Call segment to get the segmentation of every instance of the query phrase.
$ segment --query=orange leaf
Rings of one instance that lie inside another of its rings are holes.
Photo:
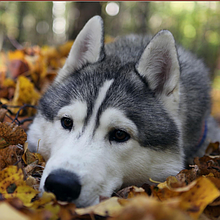
[[[197,210],[188,211],[188,212],[193,219],[197,219],[206,207],[208,205],[214,200],[220,196],[220,192],[217,188],[208,178],[204,177],[201,177],[191,183],[187,186],[178,188],[165,188],[157,190],[158,189],[153,189],[153,192],[154,196],[158,197],[161,201],[164,201],[170,198],[178,197],[184,202],[190,203],[195,207],[197,207]]]
[[[128,202],[123,205],[125,205],[118,214],[108,220],[132,220],[136,219],[141,220],[149,219],[160,220],[189,220],[191,219],[187,214],[180,210],[176,208],[172,207],[168,204],[158,201],[154,198],[150,198],[146,196],[141,195],[133,198]]]

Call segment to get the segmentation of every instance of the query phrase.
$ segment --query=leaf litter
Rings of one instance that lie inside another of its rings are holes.
[[[152,184],[145,184],[141,187],[131,186],[124,188],[117,192],[110,198],[100,198],[100,203],[94,206],[83,208],[76,208],[75,204],[71,203],[64,204],[59,202],[52,193],[44,192],[42,196],[39,191],[39,186],[40,180],[45,164],[43,157],[39,154],[30,152],[28,149],[26,130],[36,111],[35,107],[40,97],[45,91],[56,75],[58,70],[64,63],[73,42],[69,42],[58,47],[52,47],[46,46],[41,48],[37,46],[20,50],[10,51],[7,53],[1,52],[0,54],[5,62],[0,63],[0,158],[0,219],[36,220],[59,219],[63,220],[78,219],[132,220],[136,219],[145,220],[173,220],[220,219],[220,150],[219,143],[210,143],[203,157],[194,159],[194,163],[187,169],[182,170],[175,176],[168,177],[166,181],[162,183],[157,183],[152,180]],[[108,37],[107,41],[113,40]]]

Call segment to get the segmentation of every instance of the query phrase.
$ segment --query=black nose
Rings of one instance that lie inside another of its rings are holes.
[[[70,202],[78,198],[80,194],[81,189],[81,185],[79,179],[79,177],[74,173],[67,171],[59,169],[59,170],[54,171],[50,174],[48,176],[46,179],[44,187],[45,191],[54,193],[57,199],[57,200]]]

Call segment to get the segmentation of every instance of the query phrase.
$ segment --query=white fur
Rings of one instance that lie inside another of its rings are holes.
[[[100,89],[99,92],[98,96],[95,102],[91,118],[90,119],[89,123],[86,129],[88,133],[89,132],[91,134],[93,133],[93,129],[94,129],[96,123],[95,122],[97,115],[99,109],[106,96],[106,94],[107,92],[114,80],[107,80]]]
[[[169,31],[161,31],[152,39],[144,51],[138,64],[137,67],[138,72],[146,79],[150,87],[153,91],[156,90],[161,79],[158,75],[161,71],[161,67],[167,61],[165,55],[168,54],[170,61],[170,70],[167,74],[167,79],[163,89],[162,94],[158,94],[163,103],[166,107],[172,114],[176,115],[178,114],[179,96],[179,81],[180,75],[179,64],[176,51],[174,39],[172,35]]]
[[[74,122],[74,131],[77,131],[78,133],[82,132],[82,128],[87,114],[87,103],[85,102],[80,101],[76,101],[71,104],[62,108],[58,113],[57,119],[60,120],[62,119],[60,118],[66,117],[71,118]]]
[[[47,176],[54,170],[61,168],[74,172],[79,176],[82,184],[82,188],[80,196],[75,202],[77,206],[85,206],[95,204],[99,202],[99,196],[110,196],[113,191],[120,188],[123,184],[124,186],[132,184],[141,185],[150,178],[163,181],[168,176],[177,173],[183,166],[180,154],[169,152],[171,151],[161,152],[155,151],[149,148],[139,146],[138,140],[138,130],[136,126],[131,120],[127,118],[123,111],[113,108],[108,108],[101,114],[99,127],[96,130],[94,136],[91,136],[91,130],[84,131],[79,138],[77,133],[82,131],[83,121],[85,118],[85,114],[80,112],[81,116],[78,119],[77,130],[70,132],[65,130],[61,127],[59,118],[63,115],[67,115],[73,119],[75,124],[77,116],[74,111],[85,107],[85,103],[76,102],[68,106],[63,108],[59,111],[57,119],[52,123],[47,123],[47,127],[42,125],[46,122],[43,118],[38,124],[42,129],[40,129],[42,140],[40,147],[40,151],[44,156],[51,152],[42,177],[40,187],[42,191]],[[131,137],[127,142],[122,143],[110,142],[108,138],[109,130],[116,129],[122,129],[129,133]],[[106,85],[99,91],[103,91],[103,88],[107,88]],[[59,133],[59,138],[56,137]]]

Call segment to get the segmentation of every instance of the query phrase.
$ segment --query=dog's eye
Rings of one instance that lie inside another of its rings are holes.
[[[112,141],[120,142],[124,142],[130,139],[130,135],[124,131],[117,129],[116,129],[111,132],[110,133],[109,140]]]
[[[73,120],[69,118],[65,117],[61,118],[61,124],[64,129],[66,129],[71,130],[73,125]]]

